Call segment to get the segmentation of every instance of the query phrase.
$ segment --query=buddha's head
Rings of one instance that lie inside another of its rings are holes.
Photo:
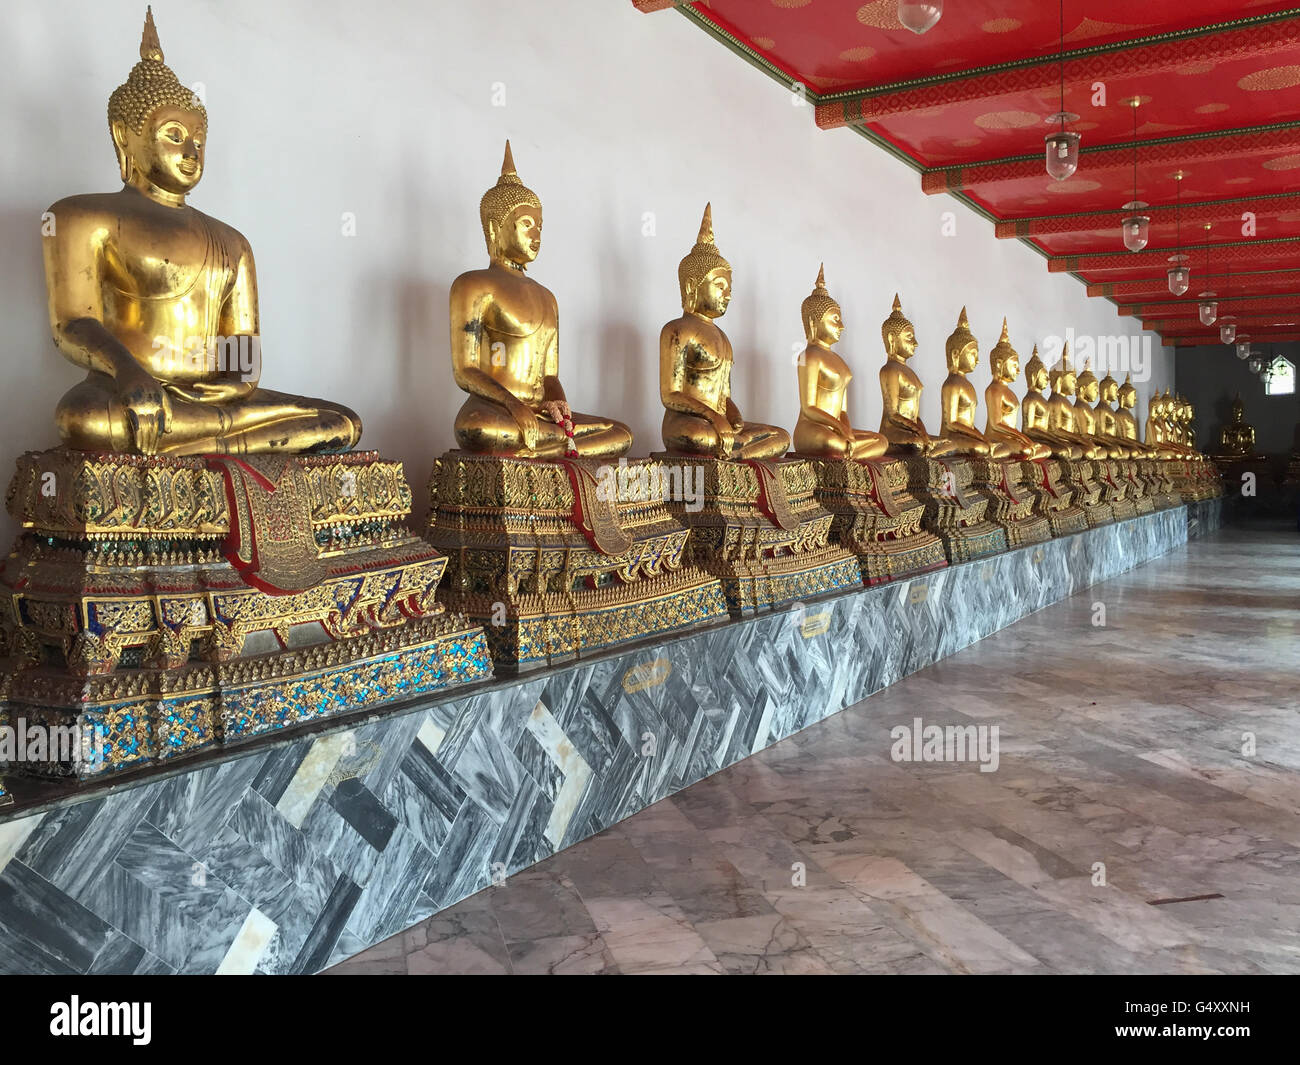
[[[1116,401],[1118,396],[1119,385],[1115,378],[1108,373],[1100,382],[1099,391],[1101,401],[1109,406],[1113,405]]]
[[[691,251],[679,263],[679,282],[683,311],[714,319],[725,314],[731,298],[732,273],[730,264],[724,259],[716,248],[712,225],[711,204],[706,204],[696,242]]]
[[[1118,399],[1120,407],[1124,409],[1131,409],[1136,406],[1138,397],[1137,391],[1135,387],[1131,382],[1131,375],[1126,375],[1126,381],[1119,387],[1118,394]]]
[[[1026,379],[1029,390],[1040,393],[1049,381],[1049,375],[1046,367],[1040,358],[1036,344],[1025,369]]]
[[[1090,361],[1087,361],[1083,370],[1076,379],[1075,390],[1079,400],[1089,404],[1095,403],[1098,397],[1099,387],[1098,381],[1090,368]]]
[[[1236,425],[1240,425],[1244,423],[1244,404],[1239,392],[1231,403],[1231,412],[1232,424]]]
[[[500,177],[495,185],[484,194],[480,202],[480,217],[489,254],[493,261],[522,269],[537,258],[540,248],[542,225],[542,207],[538,196],[521,183],[516,171],[510,145],[507,139]]]
[[[126,81],[111,94],[108,105],[108,122],[123,182],[143,179],[170,195],[183,197],[198,184],[203,171],[207,116],[204,106],[192,90],[183,85],[165,63],[151,11],[147,8],[140,49],[141,60],[133,67]]]
[[[802,303],[801,312],[806,338],[810,344],[817,344],[829,348],[839,341],[844,329],[840,305],[828,294],[825,284],[823,265],[819,272],[813,291]]]
[[[970,329],[966,310],[963,306],[956,328],[947,340],[945,350],[949,373],[969,374],[977,367],[979,354],[978,342]]]
[[[1051,372],[1050,383],[1053,391],[1064,396],[1071,396],[1075,394],[1077,381],[1075,372],[1069,363],[1069,353],[1068,342],[1063,347],[1061,359]]]
[[[1149,398],[1148,403],[1148,417],[1163,418],[1165,411],[1165,405],[1160,393],[1157,389]]]
[[[1016,379],[1020,371],[1019,356],[1010,342],[1006,317],[1002,325],[1002,331],[998,341],[991,350],[989,355],[991,371],[995,379],[1010,383]],[[1038,364],[1041,368],[1041,359]],[[1035,359],[1037,358],[1035,347]]]
[[[891,314],[882,324],[882,337],[888,358],[906,362],[916,352],[917,342],[913,325],[903,313],[898,293],[894,298]]]

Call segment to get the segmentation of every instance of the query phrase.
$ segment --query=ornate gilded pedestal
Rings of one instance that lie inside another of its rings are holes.
[[[690,528],[689,552],[694,563],[720,581],[729,613],[736,617],[862,585],[863,575],[857,557],[829,539],[834,517],[817,503],[815,474],[810,462],[791,458],[774,461],[735,461],[696,456],[661,453],[651,456],[703,486],[702,506],[694,510],[675,498],[668,503],[673,516]]]
[[[851,551],[859,559],[865,583],[869,585],[947,566],[948,562],[941,539],[921,527],[925,508],[908,492],[908,472],[904,463],[895,459],[861,460],[807,458],[816,479],[816,500],[833,515],[831,541]]]
[[[1022,462],[1023,482],[1034,496],[1036,512],[1047,518],[1054,537],[1064,536],[1085,530],[1088,526],[1086,516],[1082,508],[1074,503],[1074,488],[1062,478],[1062,460],[1053,458],[1044,460]]]
[[[973,470],[972,487],[989,501],[986,518],[1004,531],[1009,548],[1037,543],[1051,538],[1053,534],[1049,520],[1035,509],[1035,498],[1023,483],[1024,475],[1019,462],[974,458],[969,460]]]
[[[412,500],[400,463],[384,462],[374,452],[218,460],[95,454],[62,449],[24,454],[9,489],[6,506],[24,530],[0,572],[3,643],[10,663],[8,712],[32,725],[79,726],[83,759],[22,766],[24,770],[88,776],[152,762],[491,675],[483,632],[463,617],[445,611],[434,597],[447,560],[402,525]]]
[[[912,456],[902,460],[908,471],[909,490],[924,506],[923,526],[942,539],[949,562],[954,564],[1005,551],[1008,545],[1004,530],[986,519],[989,500],[973,489],[974,468],[969,460],[956,458],[943,460]]]
[[[1140,460],[1138,464],[1139,475],[1143,480],[1156,509],[1165,509],[1182,504],[1181,495],[1175,490],[1168,468],[1168,460],[1152,458]]]
[[[659,462],[647,459],[550,461],[452,451],[439,458],[430,481],[430,540],[448,556],[448,574],[440,594],[444,602],[484,625],[492,658],[499,669],[518,670],[559,662],[633,641],[697,627],[727,616],[719,581],[689,562],[687,530],[671,516],[663,496],[694,489],[674,481]]]
[[[1130,493],[1130,488],[1121,471],[1120,464],[1116,459],[1097,460],[1096,467],[1099,482],[1102,488],[1102,499],[1110,506],[1114,520],[1126,520],[1136,516],[1137,510]]]
[[[1062,479],[1072,489],[1074,502],[1083,510],[1089,529],[1112,522],[1114,517],[1111,507],[1103,500],[1102,487],[1097,478],[1096,460],[1072,459],[1061,461]]]
[[[1119,463],[1120,476],[1126,487],[1127,494],[1133,505],[1135,514],[1140,516],[1152,513],[1156,508],[1147,485],[1140,476],[1138,461],[1130,459]]]

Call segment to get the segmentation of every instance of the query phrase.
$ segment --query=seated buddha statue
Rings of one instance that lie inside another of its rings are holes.
[[[151,13],[146,16],[138,62],[108,100],[108,122],[124,188],[117,192],[69,196],[48,209],[57,226],[42,242],[51,327],[59,351],[88,372],[56,405],[57,428],[66,447],[86,451],[168,455],[336,452],[350,450],[362,435],[360,417],[343,405],[259,388],[260,329],[254,261],[249,243],[237,230],[189,206],[185,200],[203,176],[208,115],[203,104],[166,65]]]
[[[1231,420],[1220,433],[1220,451],[1223,456],[1238,458],[1250,457],[1254,452],[1256,441],[1255,429],[1244,418],[1244,404],[1239,393],[1231,404]]]
[[[715,321],[725,313],[731,297],[732,268],[715,247],[710,205],[706,205],[697,240],[691,252],[681,260],[678,271],[683,315],[664,326],[660,339],[660,391],[665,410],[662,425],[662,440],[667,452],[735,460],[774,460],[787,453],[790,435],[780,427],[745,421],[731,397],[732,345]]]
[[[1124,460],[1132,457],[1131,449],[1119,435],[1115,406],[1118,398],[1119,384],[1109,373],[1098,383],[1097,398],[1093,408],[1095,423],[1095,437],[1105,444],[1113,458]]]
[[[1021,409],[1024,435],[1048,448],[1053,456],[1062,459],[1078,459],[1083,457],[1083,446],[1051,429],[1051,411],[1041,392],[1049,384],[1049,374],[1046,366],[1042,361],[1035,345],[1025,369],[1027,390],[1022,400]]]
[[[507,140],[500,178],[480,199],[480,218],[490,260],[488,267],[464,273],[455,279],[450,290],[450,328],[453,377],[468,396],[453,422],[456,439],[464,450],[527,458],[604,457],[624,455],[632,445],[629,427],[616,420],[572,412],[558,376],[558,307],[553,293],[525,273],[540,251],[543,210],[538,196],[520,182]]]
[[[880,432],[889,442],[889,452],[895,454],[917,453],[938,457],[953,451],[953,442],[929,435],[920,417],[920,402],[923,386],[917,374],[906,363],[915,354],[917,342],[913,325],[903,313],[897,293],[890,316],[882,324],[882,333],[887,359],[880,371],[883,408]]]
[[[819,272],[813,292],[802,302],[801,313],[807,344],[798,364],[800,412],[793,434],[794,449],[798,454],[825,458],[848,459],[874,459],[884,455],[889,441],[879,433],[853,429],[847,411],[847,389],[853,375],[846,362],[832,347],[840,338],[844,328],[840,306],[826,290],[823,267]]]
[[[974,426],[978,394],[966,375],[974,370],[978,362],[978,343],[970,329],[966,310],[963,306],[956,329],[946,341],[945,351],[949,373],[942,387],[942,413],[941,436],[952,445],[950,454],[985,457],[1001,460],[1010,456],[1015,450],[1010,444],[1002,442],[992,443]]]
[[[1060,362],[1050,373],[1050,384],[1051,392],[1047,401],[1050,421],[1049,426],[1053,433],[1082,449],[1081,458],[1089,459],[1105,458],[1105,450],[1081,430],[1075,406],[1070,400],[1076,393],[1077,379],[1074,369],[1069,365],[1068,343],[1064,348]]]
[[[1021,406],[1009,385],[1020,375],[1019,356],[1009,341],[1007,321],[1004,317],[1000,338],[990,352],[990,364],[993,380],[985,391],[986,413],[987,417],[984,436],[991,443],[1004,445],[1010,449],[1010,456],[1016,459],[1037,461],[1049,458],[1053,452],[1047,444],[1033,439],[1018,429]]]
[[[1158,390],[1153,392],[1148,402],[1148,415],[1144,435],[1145,443],[1155,448],[1158,456],[1162,458],[1185,458],[1189,450],[1175,439],[1170,417],[1173,400],[1168,391],[1162,396]]]
[[[1099,421],[1093,405],[1099,401],[1100,388],[1098,380],[1092,372],[1088,360],[1083,370],[1075,379],[1075,396],[1073,404],[1075,419],[1074,427],[1076,432],[1092,441],[1097,453],[1086,457],[1104,459],[1118,457],[1113,454],[1111,442],[1099,434]]]

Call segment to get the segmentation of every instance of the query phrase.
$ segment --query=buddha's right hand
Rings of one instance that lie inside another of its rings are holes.
[[[157,452],[160,437],[171,431],[172,413],[170,401],[162,384],[142,369],[134,368],[118,375],[119,401],[126,411],[136,449],[140,454],[151,455]]]
[[[521,403],[511,412],[522,436],[524,445],[528,450],[535,450],[538,444],[540,436],[540,427],[539,420],[535,413]]]

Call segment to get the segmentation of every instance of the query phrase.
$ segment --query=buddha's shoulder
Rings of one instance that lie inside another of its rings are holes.
[[[711,322],[702,320],[694,315],[686,314],[665,324],[661,331],[661,338],[675,337],[683,342],[726,343],[726,335],[718,326]]]

